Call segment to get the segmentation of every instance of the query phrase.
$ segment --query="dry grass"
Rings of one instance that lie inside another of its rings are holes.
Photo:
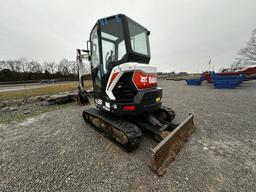
[[[71,83],[57,84],[50,84],[49,86],[45,87],[36,88],[30,89],[26,89],[14,91],[2,92],[0,94],[0,101],[18,99],[27,98],[33,96],[47,95],[51,95],[63,92],[72,91],[73,91],[77,90],[78,84],[78,82],[69,82]],[[86,81],[85,85],[86,87],[90,87],[92,85],[91,81]]]

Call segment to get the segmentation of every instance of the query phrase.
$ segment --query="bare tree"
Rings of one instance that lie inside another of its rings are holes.
[[[77,75],[78,73],[78,67],[76,61],[70,61],[69,64],[70,64],[71,72],[72,74]]]
[[[71,70],[69,65],[69,61],[66,59],[62,59],[59,63],[58,68],[58,72],[59,72],[63,75],[65,76],[71,74]]]
[[[6,63],[7,63],[7,67],[12,71],[15,71],[15,62],[12,60],[7,60]]]
[[[17,60],[13,60],[16,73],[17,72],[21,72],[22,71],[21,62],[20,60],[16,59]]]
[[[238,55],[238,57],[237,57],[232,65],[238,67],[242,67],[250,65],[252,65],[256,64],[256,29],[254,29],[248,42],[247,42],[245,47],[239,50]]]
[[[3,61],[2,59],[0,62],[0,70],[2,70],[6,68],[5,63],[4,59]]]
[[[56,72],[57,68],[57,64],[54,62],[44,62],[43,66],[44,70],[48,71],[49,73],[54,74]]]
[[[29,71],[29,72],[36,73],[42,73],[43,69],[42,71],[42,67],[40,63],[36,61],[32,60],[31,61],[27,63],[27,67]]]
[[[18,59],[19,61],[19,62],[22,72],[24,72],[28,71],[27,67],[29,62],[29,59],[25,58],[26,57],[22,57]]]

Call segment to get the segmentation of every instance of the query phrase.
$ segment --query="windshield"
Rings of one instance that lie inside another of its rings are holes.
[[[145,55],[150,56],[149,47],[149,43],[148,39],[147,30],[146,30],[135,23],[131,21],[128,22],[130,37],[132,50],[137,53]]]

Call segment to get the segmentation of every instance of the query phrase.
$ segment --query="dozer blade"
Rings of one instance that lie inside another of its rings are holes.
[[[188,139],[195,129],[195,126],[193,120],[194,115],[190,114],[188,118],[184,121],[171,132],[153,149],[151,149],[152,152],[150,164],[151,169],[156,172],[159,176],[164,175],[165,172],[170,163],[173,161],[181,149],[184,144]]]

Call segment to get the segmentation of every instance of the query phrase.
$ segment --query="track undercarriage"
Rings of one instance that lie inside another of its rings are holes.
[[[84,120],[92,125],[96,128],[96,130],[103,134],[105,136],[113,141],[125,150],[128,151],[132,151],[138,147],[141,142],[142,137],[142,133],[140,129],[134,124],[122,118],[114,117],[114,116],[107,113],[99,110],[95,108],[90,108],[83,111],[83,116]]]
[[[190,135],[194,132],[195,127],[193,121],[193,115],[191,115],[184,121],[179,125],[171,123],[175,116],[175,112],[171,109],[166,107],[162,107],[155,112],[154,113],[150,113],[135,117],[118,117],[111,114],[107,112],[102,111],[93,107],[83,110],[83,116],[84,120],[95,127],[95,129],[113,142],[118,145],[123,149],[130,152],[136,149],[140,144],[142,140],[142,134],[145,130],[153,134],[154,138],[161,142],[153,149],[151,149],[152,155],[151,153],[150,167],[159,175],[163,175],[165,171],[168,166],[174,159],[180,150],[182,146],[187,140]]]

